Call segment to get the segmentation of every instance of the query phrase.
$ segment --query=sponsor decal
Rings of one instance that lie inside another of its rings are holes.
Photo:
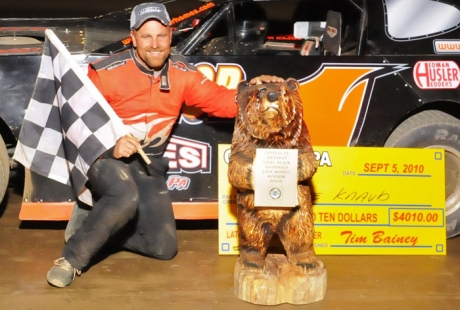
[[[271,35],[267,36],[267,40],[287,41],[302,41],[303,39],[295,37],[293,34],[286,34],[284,35],[277,35],[275,36]]]
[[[309,76],[298,79],[300,86],[300,93],[304,107],[304,118],[308,126],[313,145],[346,146],[355,145],[360,135],[372,94],[373,87],[377,79],[409,68],[406,64],[358,63],[324,63],[318,70]],[[236,89],[239,82],[246,79],[246,74],[244,70],[239,64],[231,63],[219,63],[215,65],[208,63],[197,63],[197,68],[210,79],[230,89]],[[202,110],[194,110],[187,108],[183,112],[180,121],[199,124],[198,117],[202,114]],[[332,135],[324,128],[342,128]]]
[[[169,190],[179,190],[179,191],[183,190],[187,190],[189,187],[191,182],[190,178],[178,175],[170,175],[166,183]]]
[[[131,43],[132,41],[131,37],[127,37],[129,38],[126,38],[122,40],[121,41],[122,44],[127,45]]]
[[[434,48],[435,53],[440,54],[459,54],[460,52],[460,40],[433,40]]]
[[[351,146],[356,144],[362,129],[376,79],[410,68],[403,64],[397,64],[365,63],[361,64],[339,63],[323,63],[315,73],[302,79],[298,79],[300,86],[300,93],[304,107],[304,118],[308,126],[313,145],[346,146]],[[341,128],[332,134],[324,128]]]
[[[213,2],[209,2],[201,6],[197,9],[192,10],[188,12],[177,17],[172,18],[170,24],[171,26],[179,23],[194,16],[199,14],[216,6],[215,5]]]
[[[416,84],[420,89],[454,89],[458,88],[459,84],[459,67],[456,62],[452,61],[420,61],[415,64],[413,71],[413,77]]]
[[[170,158],[168,174],[187,173],[191,174],[198,173],[206,174],[211,173],[211,148],[210,144],[177,136],[172,136],[167,146],[164,156]]]
[[[184,105],[182,108],[182,113],[178,121],[179,124],[184,123],[188,124],[189,125],[199,125],[203,123],[203,120],[202,120],[196,117],[200,116],[203,113],[201,109]]]
[[[147,7],[141,10],[138,14],[139,16],[149,13],[153,12],[154,13],[161,13],[163,10],[161,8],[154,6],[152,7]]]
[[[304,41],[306,42],[302,45],[300,54],[303,56],[309,55],[312,50],[315,49],[315,42],[311,41]]]
[[[232,63],[219,63],[215,66],[211,64],[206,62],[194,64],[198,70],[202,72],[206,78],[217,83],[219,85],[225,86],[229,89],[237,89],[239,82],[246,79],[246,74],[242,67],[238,64]]]
[[[332,26],[327,26],[327,33],[330,38],[334,38],[337,34],[338,31],[337,28],[331,27]]]
[[[246,79],[246,74],[242,67],[238,64],[232,63],[219,63],[214,66],[213,64],[205,62],[193,64],[204,76],[203,82],[210,80],[215,82],[219,85],[227,87],[229,89],[237,89],[239,82]],[[198,119],[203,113],[202,109],[198,109],[193,107],[183,106],[182,109],[182,114],[179,123],[183,121],[191,125],[198,125],[202,123],[202,121]]]

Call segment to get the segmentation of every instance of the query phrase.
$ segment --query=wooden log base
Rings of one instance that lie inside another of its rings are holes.
[[[264,305],[276,305],[284,303],[296,304],[306,304],[322,300],[325,295],[327,287],[327,272],[322,262],[319,261],[320,265],[316,269],[306,272],[297,266],[290,264],[284,254],[268,254],[265,260],[265,264],[262,270],[250,268],[243,265],[239,257],[236,263],[234,274],[234,291],[239,299],[255,304]]]

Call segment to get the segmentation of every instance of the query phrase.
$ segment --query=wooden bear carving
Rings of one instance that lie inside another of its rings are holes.
[[[313,175],[317,168],[317,164],[310,141],[309,133],[303,118],[303,108],[299,93],[299,83],[294,79],[288,79],[282,83],[268,83],[257,85],[249,85],[245,82],[240,82],[237,99],[239,107],[239,112],[237,116],[232,141],[228,175],[230,184],[237,190],[237,211],[240,248],[240,258],[245,267],[263,268],[268,246],[274,233],[278,234],[286,252],[289,263],[296,265],[304,270],[316,268],[318,263],[313,246],[314,232],[311,195],[307,182]],[[291,208],[265,207],[254,207],[254,179],[253,162],[257,148],[298,149],[298,206]]]

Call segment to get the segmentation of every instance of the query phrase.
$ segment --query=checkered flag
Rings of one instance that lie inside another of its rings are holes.
[[[126,135],[127,131],[124,125],[91,81],[84,73],[65,47],[52,30],[46,29],[45,34],[45,40],[39,73],[36,81],[35,88],[24,118],[15,152],[13,158],[32,171],[49,178],[73,187],[76,194],[83,202],[92,205],[91,195],[85,186],[87,179],[87,172],[91,164],[105,151],[113,146],[120,137]]]

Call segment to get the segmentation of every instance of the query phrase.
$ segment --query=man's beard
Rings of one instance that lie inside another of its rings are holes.
[[[162,68],[167,58],[167,54],[163,54],[159,57],[155,57],[149,54],[148,53],[145,60],[144,60],[147,66],[151,69],[157,70]]]

